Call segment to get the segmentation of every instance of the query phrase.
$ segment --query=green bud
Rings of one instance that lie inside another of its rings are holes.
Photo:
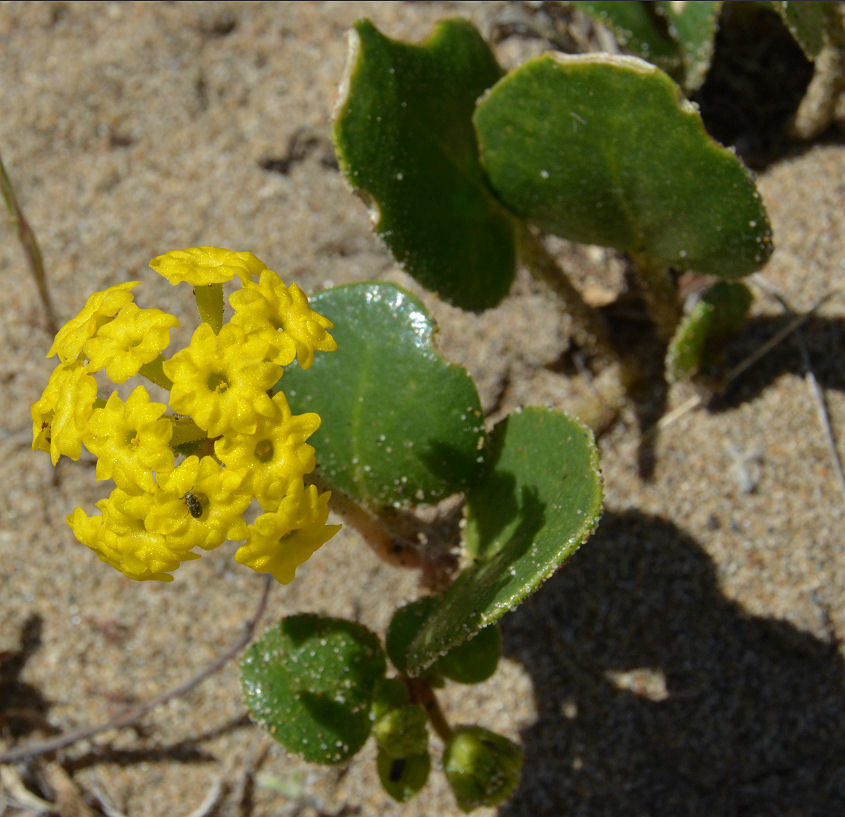
[[[513,792],[519,783],[523,757],[522,749],[516,744],[504,737],[483,728],[475,726],[461,726],[455,730],[445,749],[443,757],[443,768],[455,795],[459,808],[466,813],[479,806],[494,806],[506,800]]]
[[[377,720],[389,711],[410,703],[410,695],[406,684],[395,678],[389,679],[383,678],[376,681],[373,690],[372,717]]]
[[[402,758],[427,752],[428,742],[427,718],[424,710],[416,704],[408,704],[383,714],[374,724],[373,734],[381,750],[391,758]]]
[[[450,680],[460,683],[469,684],[481,683],[494,673],[501,654],[502,643],[501,632],[497,624],[493,624],[480,631],[467,642],[450,651],[435,663],[434,669]]]
[[[426,783],[430,769],[430,758],[428,752],[403,758],[393,758],[379,748],[377,760],[377,766],[379,777],[383,787],[392,798],[403,803],[412,798]]]

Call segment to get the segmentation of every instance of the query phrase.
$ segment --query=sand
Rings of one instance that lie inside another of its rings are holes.
[[[845,748],[843,496],[794,335],[746,372],[719,402],[687,413],[661,431],[648,452],[633,404],[601,440],[607,507],[599,531],[541,592],[503,620],[505,658],[496,676],[478,687],[447,689],[442,704],[452,722],[474,721],[522,742],[528,759],[522,784],[502,815],[831,815],[845,811]],[[158,298],[174,298],[166,284],[155,284],[147,261],[167,249],[207,244],[250,250],[307,291],[369,278],[397,282],[421,296],[439,321],[441,351],[474,374],[486,409],[502,414],[522,404],[571,406],[577,387],[559,368],[569,335],[540,287],[521,273],[507,301],[480,317],[462,315],[405,277],[371,232],[365,206],[344,187],[328,138],[331,111],[346,55],[345,30],[362,15],[393,36],[419,40],[444,15],[467,15],[487,34],[502,3],[0,3],[0,152],[43,250],[52,296],[62,321],[77,313],[90,290],[141,277]],[[31,451],[30,404],[39,397],[53,364],[43,358],[51,342],[38,296],[12,228],[0,222],[0,271],[3,299],[0,327],[0,483],[5,500],[0,508],[0,734],[3,748],[43,740],[50,733],[106,720],[127,703],[157,695],[200,670],[237,637],[260,596],[262,578],[233,563],[229,546],[183,567],[172,584],[133,583],[101,563],[74,540],[63,519],[77,505],[90,508],[101,494],[90,459],[60,463],[57,482],[46,454]],[[379,790],[372,746],[338,770],[293,759],[246,719],[234,662],[193,691],[147,715],[136,729],[107,732],[50,758],[12,767],[3,779],[0,813],[25,814],[14,781],[51,802],[64,790],[59,814],[84,814],[73,793],[95,814],[189,815],[219,782],[216,815],[454,815],[459,813],[438,770],[418,799],[400,807]],[[800,312],[841,283],[845,264],[845,153],[840,136],[799,148],[757,176],[772,221],[777,249],[763,276]],[[289,587],[275,586],[261,627],[298,610],[351,617],[382,633],[394,608],[418,594],[417,575],[382,564],[347,528],[308,563]],[[837,432],[845,435],[845,300],[840,292],[800,330]],[[561,244],[556,245],[580,285],[618,292],[621,263],[602,251]],[[727,351],[729,368],[786,324],[779,304],[758,291],[752,318]],[[510,38],[496,52],[508,65],[538,45]],[[681,384],[665,395],[668,411],[697,394],[695,385]],[[191,303],[181,296],[169,304],[179,316],[188,316]],[[262,168],[266,160],[280,160],[283,173]],[[639,408],[660,400],[659,383]]]

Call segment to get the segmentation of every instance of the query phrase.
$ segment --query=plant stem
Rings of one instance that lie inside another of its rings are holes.
[[[804,140],[809,140],[817,137],[827,128],[834,119],[837,103],[845,86],[845,20],[839,4],[823,4],[823,8],[828,18],[825,32],[826,40],[822,48],[814,58],[814,74],[799,105],[790,124],[791,135]]]
[[[608,427],[616,417],[625,397],[627,379],[624,367],[611,343],[606,326],[598,312],[586,303],[581,295],[543,245],[541,239],[521,224],[518,239],[520,261],[527,267],[534,277],[547,285],[556,297],[563,313],[568,314],[572,321],[572,334],[575,341],[580,347],[597,358],[603,365],[602,373],[592,382],[593,398],[584,401],[572,411],[597,434]]]
[[[580,347],[606,361],[618,360],[618,357],[610,342],[606,327],[597,311],[588,305],[555,260],[546,249],[539,237],[521,224],[518,234],[518,247],[520,262],[524,264],[535,278],[541,281],[551,289],[560,304],[562,311],[569,315],[573,323],[573,336]]]
[[[345,494],[334,487],[326,485],[321,479],[312,474],[311,479],[321,490],[332,490],[331,509],[343,518],[344,523],[350,525],[359,533],[370,548],[384,561],[393,566],[409,568],[419,568],[422,563],[421,551],[398,541],[388,533],[378,516],[367,510]]]
[[[448,743],[453,734],[453,730],[448,723],[433,690],[428,682],[422,678],[414,678],[404,677],[403,679],[409,691],[412,701],[422,707],[425,711],[433,728],[444,743]]]
[[[25,217],[15,194],[13,187],[0,157],[0,190],[11,218],[16,228],[19,240],[24,250],[31,273],[34,279],[46,314],[48,330],[53,337],[58,333],[58,322],[47,284],[41,251],[34,233]]]
[[[195,300],[201,319],[210,325],[215,334],[218,334],[222,326],[223,312],[223,295],[222,284],[213,284],[206,286],[195,286],[194,291]]]
[[[675,284],[667,266],[644,254],[632,252],[630,256],[635,279],[646,306],[647,310],[655,325],[660,339],[667,342],[672,338],[681,316],[681,308]]]
[[[172,388],[173,384],[163,371],[163,358],[160,354],[156,359],[148,363],[143,364],[138,373],[145,377],[153,383],[168,391]]]

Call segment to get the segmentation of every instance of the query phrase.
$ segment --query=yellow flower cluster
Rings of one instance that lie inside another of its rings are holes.
[[[48,354],[60,358],[40,399],[32,405],[33,448],[49,452],[54,466],[62,454],[78,460],[83,445],[97,458],[96,479],[114,481],[114,491],[96,504],[100,513],[90,516],[77,507],[67,520],[77,539],[131,579],[171,581],[175,568],[228,540],[242,541],[234,559],[285,584],[293,580],[296,569],[340,528],[327,524],[329,495],[304,482],[315,465],[314,449],[306,441],[321,425],[318,414],[293,415],[283,392],[272,393],[286,366],[296,359],[302,368],[309,368],[316,352],[336,349],[329,320],[313,311],[296,283],[288,287],[252,253],[207,247],[169,252],[152,260],[151,267],[173,283],[192,284],[202,320],[187,347],[164,359],[177,318],[161,310],[138,308],[132,291],[139,281],[123,283],[91,295],[82,311],[60,329]],[[152,401],[144,385],[137,385],[124,402],[116,391],[101,400],[94,375],[99,372],[118,385],[139,374],[169,391],[168,405]],[[222,284],[237,278],[242,286],[228,297],[234,314],[224,325]],[[255,499],[262,511],[250,525],[243,516]]]

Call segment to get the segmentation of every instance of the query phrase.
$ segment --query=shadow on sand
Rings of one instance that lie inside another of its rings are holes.
[[[606,514],[596,535],[543,590],[502,621],[506,655],[523,663],[533,678],[539,720],[522,734],[527,757],[523,779],[516,796],[499,811],[506,817],[552,815],[683,817],[825,817],[845,813],[845,693],[842,661],[833,645],[802,632],[785,622],[752,616],[720,593],[712,561],[695,541],[667,521],[633,511]],[[651,684],[637,686],[636,678],[651,677]]]

